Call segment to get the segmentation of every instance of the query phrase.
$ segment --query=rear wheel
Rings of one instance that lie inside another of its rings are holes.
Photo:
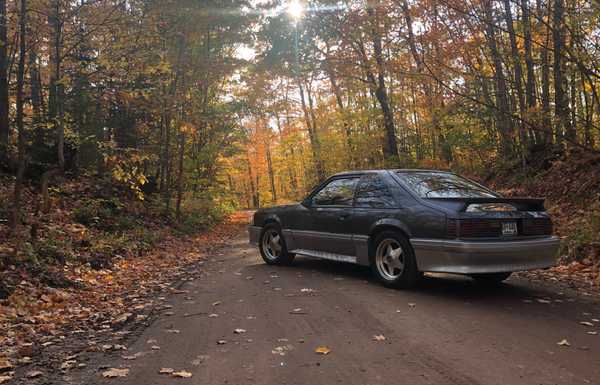
[[[282,235],[281,230],[277,224],[268,224],[263,229],[260,237],[260,241],[259,245],[260,253],[263,259],[267,264],[278,265],[288,264],[292,262],[294,258],[294,255],[289,253],[286,246],[285,241]]]
[[[511,276],[512,272],[505,272],[501,273],[476,274],[470,275],[477,283],[485,285],[498,285],[500,284]]]
[[[402,235],[393,231],[384,231],[375,238],[373,243],[371,259],[371,268],[376,277],[387,287],[398,288],[404,289],[414,287],[418,282],[422,275],[418,270],[413,250],[408,240]]]

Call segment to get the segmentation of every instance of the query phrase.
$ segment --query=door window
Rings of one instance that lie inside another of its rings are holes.
[[[347,178],[345,179],[336,179],[332,181],[314,195],[312,201],[315,206],[352,206],[354,197],[354,191],[359,178]]]
[[[356,206],[358,207],[379,208],[392,207],[396,206],[394,197],[383,179],[377,175],[365,175],[360,181],[356,194]]]

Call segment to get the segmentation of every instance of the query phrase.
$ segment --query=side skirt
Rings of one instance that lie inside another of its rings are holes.
[[[311,257],[322,259],[337,261],[342,262],[352,263],[357,264],[357,259],[355,256],[351,256],[339,254],[310,250],[300,249],[296,249],[291,251],[291,253]]]

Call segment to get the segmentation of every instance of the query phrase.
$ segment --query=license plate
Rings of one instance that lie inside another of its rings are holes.
[[[517,223],[515,222],[503,222],[502,225],[502,232],[503,236],[512,236],[517,235],[518,232],[517,227]]]

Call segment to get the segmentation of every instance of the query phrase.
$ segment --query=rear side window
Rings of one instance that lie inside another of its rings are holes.
[[[362,177],[359,183],[356,194],[356,207],[378,208],[395,207],[395,200],[385,181],[378,175],[373,174],[371,175],[366,175]]]
[[[353,202],[355,188],[359,178],[346,178],[344,179],[335,179],[329,183],[313,196],[312,201],[314,205],[321,206],[352,206]]]
[[[498,197],[499,195],[490,190],[467,179],[451,173],[439,172],[428,172],[398,172],[398,174],[409,186],[416,193],[423,198],[479,198]]]

